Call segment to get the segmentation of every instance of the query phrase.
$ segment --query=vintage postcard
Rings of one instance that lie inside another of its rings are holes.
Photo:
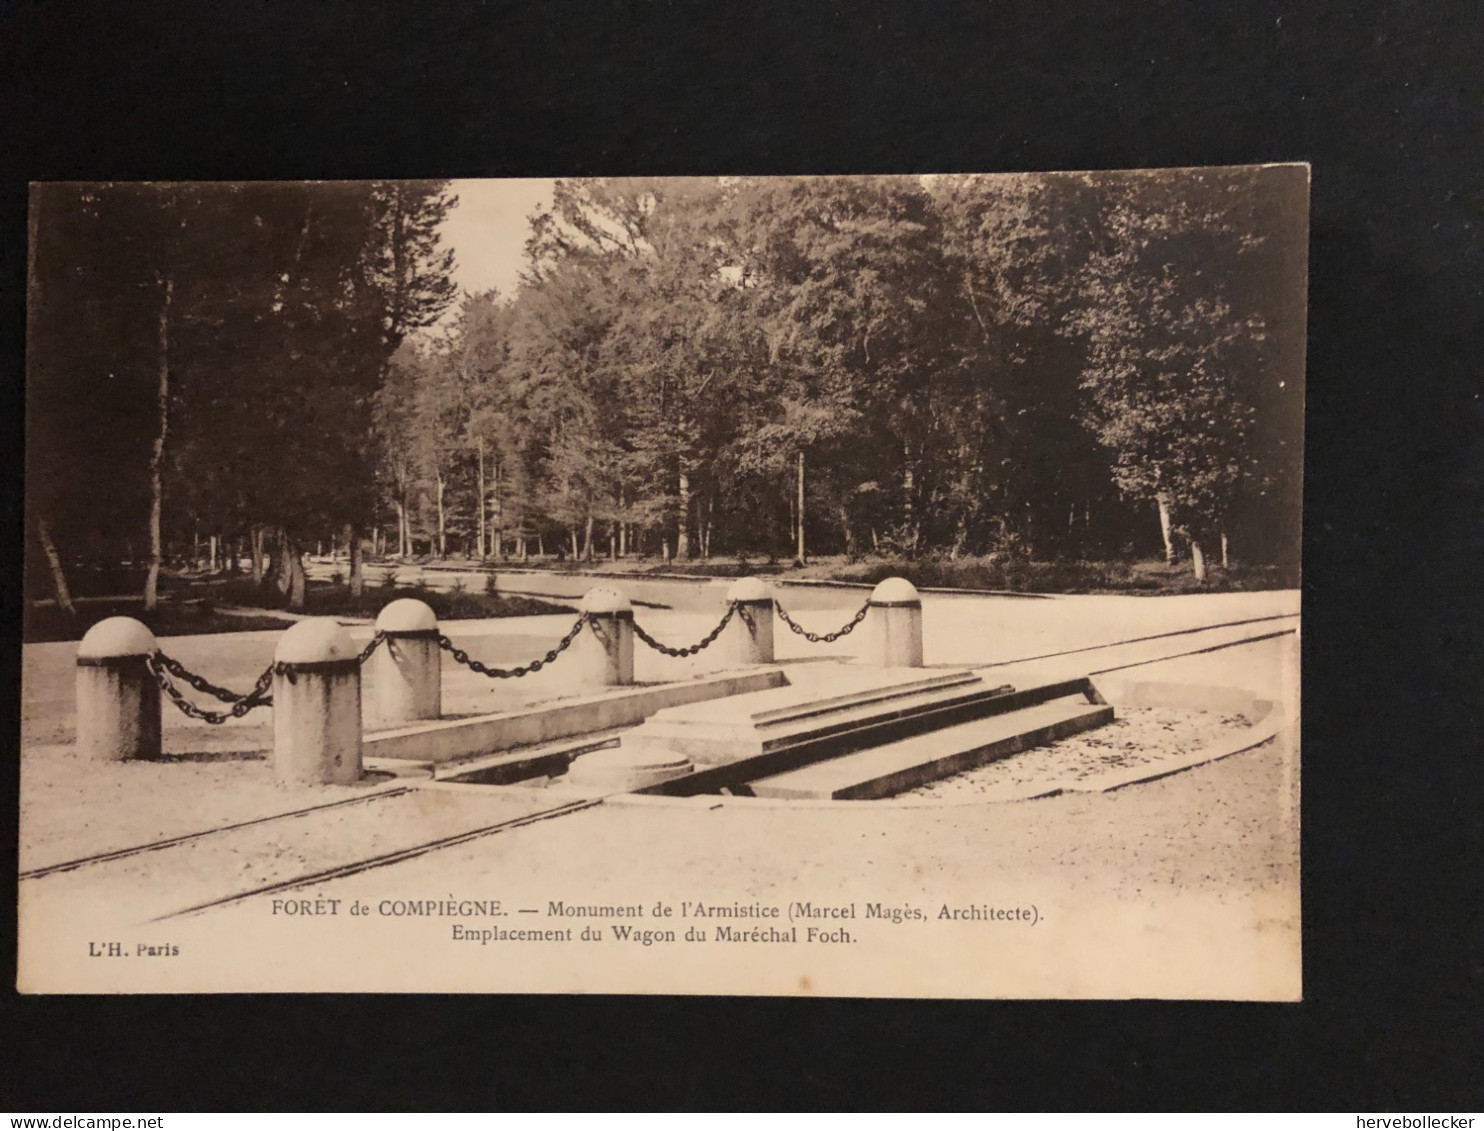
[[[25,993],[318,992],[622,993],[892,997],[1298,1000],[1302,996],[1299,829],[1299,599],[1309,169],[1301,165],[1067,173],[428,181],[33,184],[30,199],[18,987]]]

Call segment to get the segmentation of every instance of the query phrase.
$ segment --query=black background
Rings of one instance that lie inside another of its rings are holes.
[[[3,397],[0,442],[10,480],[0,498],[0,544],[7,548],[0,718],[18,717],[21,381],[27,179],[193,179],[729,173],[936,172],[1145,167],[1306,160],[1313,164],[1304,603],[1304,1004],[919,1002],[579,997],[265,997],[21,998],[7,989],[0,1108],[39,1111],[672,1107],[1477,1110],[1484,1106],[1479,605],[1484,542],[1481,259],[1484,20],[1473,3],[701,3],[269,5],[0,4],[8,167],[3,184]],[[15,726],[1,731],[8,790],[16,789]],[[13,920],[6,921],[4,967],[13,970]]]

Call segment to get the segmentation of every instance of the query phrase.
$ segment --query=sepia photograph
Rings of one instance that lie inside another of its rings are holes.
[[[1300,870],[1300,605],[1310,168],[1272,165],[985,174],[428,180],[32,183],[28,214],[24,591],[21,694],[18,990],[30,994],[354,992],[745,995],[849,998],[1303,1000]]]

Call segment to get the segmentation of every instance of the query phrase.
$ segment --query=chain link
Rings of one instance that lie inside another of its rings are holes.
[[[685,648],[673,648],[662,643],[651,636],[638,624],[634,623],[634,632],[643,642],[653,649],[671,657],[683,658],[698,654],[716,640],[738,610],[736,603],[729,603],[727,611],[711,632],[695,644]]]
[[[211,696],[224,703],[237,703],[248,696],[215,685],[186,668],[183,664],[162,651],[156,650],[154,657],[159,666],[172,676],[184,681],[197,691]]]
[[[481,675],[491,678],[518,678],[539,671],[548,664],[552,663],[568,648],[588,622],[589,614],[581,614],[560,642],[544,656],[522,667],[511,669],[503,669],[491,667],[469,657],[467,652],[456,647],[446,635],[439,633],[438,640],[441,649],[450,653],[456,662]]]
[[[811,643],[830,643],[850,634],[865,618],[870,608],[869,598],[849,622],[833,633],[817,634],[809,632],[795,622],[776,600],[774,606],[779,616],[793,632],[804,637]]]
[[[377,629],[369,642],[358,655],[357,660],[358,664],[364,665],[368,661],[370,657],[385,638],[385,633]]]
[[[181,712],[189,717],[216,725],[244,716],[257,707],[274,705],[271,690],[273,677],[282,665],[271,664],[259,676],[253,689],[245,695],[240,695],[215,687],[184,669],[179,663],[157,651],[145,658],[147,665],[161,689]],[[233,702],[230,710],[219,712],[205,710],[186,699],[171,677],[172,671],[198,689],[213,695],[224,702]]]

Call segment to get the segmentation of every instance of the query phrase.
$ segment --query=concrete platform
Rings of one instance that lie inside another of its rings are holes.
[[[1023,689],[987,688],[979,693],[960,695],[939,703],[877,714],[847,726],[803,733],[792,740],[729,763],[697,766],[695,772],[645,788],[641,792],[678,796],[740,791],[752,781],[789,772],[812,764],[991,717],[1006,715],[1055,700],[1081,695],[1087,702],[1101,704],[1098,694],[1086,677]]]
[[[693,772],[694,766],[686,756],[675,752],[643,747],[621,746],[615,749],[607,749],[578,758],[566,776],[565,784],[581,789],[630,791],[674,779]]]
[[[785,687],[659,711],[623,739],[623,747],[680,754],[701,765],[722,765],[754,757],[769,750],[856,729],[875,722],[981,698],[1009,688],[993,688],[976,675],[968,671],[925,672],[921,669],[865,669],[832,664],[807,672],[793,669],[801,678]]]
[[[1089,703],[1083,694],[1030,706],[1008,714],[970,721],[755,780],[746,787],[754,796],[785,799],[865,800],[884,798],[1030,748],[1106,724],[1115,717],[1112,706]]]
[[[507,785],[535,778],[549,778],[564,775],[572,762],[581,755],[617,746],[621,731],[608,731],[448,762],[429,765],[429,775],[433,780],[475,785]]]
[[[773,667],[728,673],[648,687],[617,687],[605,692],[524,709],[460,719],[434,720],[366,734],[362,741],[362,759],[392,759],[438,763],[474,755],[636,725],[655,713],[674,706],[762,691],[786,684],[785,673]]]

